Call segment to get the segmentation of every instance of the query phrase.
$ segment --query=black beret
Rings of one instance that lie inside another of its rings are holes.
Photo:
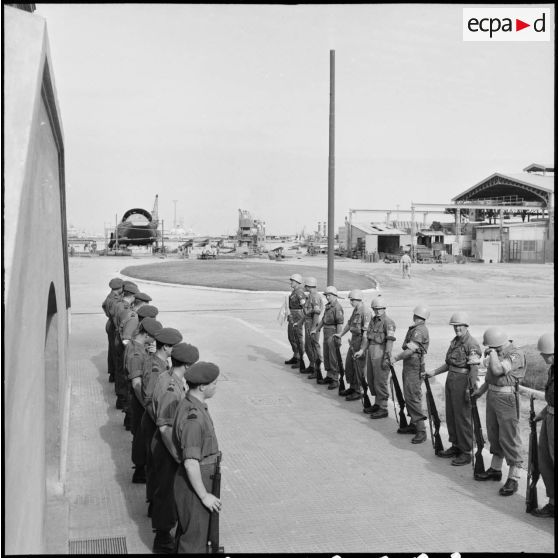
[[[162,328],[154,336],[157,341],[164,344],[169,345],[174,345],[181,342],[183,338],[182,334],[177,330],[173,328]]]
[[[158,331],[162,329],[162,324],[158,321],[152,317],[146,317],[141,321],[141,326],[148,335],[154,337]]]
[[[195,384],[208,384],[214,381],[219,376],[219,370],[218,366],[212,363],[208,362],[199,361],[186,370],[185,379],[189,382]]]
[[[123,285],[123,280],[120,278],[112,278],[109,283],[109,287],[112,289],[118,289],[122,287]]]
[[[146,304],[137,309],[137,313],[138,317],[143,318],[149,317],[151,318],[155,318],[158,314],[158,308],[152,305]]]
[[[131,283],[124,282],[123,287],[123,291],[127,294],[131,294],[135,295],[140,292],[138,288],[135,284]]]
[[[152,299],[148,294],[141,292],[139,292],[135,294],[135,299],[138,300],[142,301],[147,302],[151,301]]]
[[[181,342],[173,346],[171,354],[171,358],[183,363],[188,364],[192,364],[199,360],[199,353],[198,349],[194,346],[190,344]]]

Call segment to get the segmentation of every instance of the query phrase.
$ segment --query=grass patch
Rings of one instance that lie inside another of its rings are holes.
[[[298,265],[290,265],[286,262],[253,262],[222,260],[181,260],[126,267],[121,273],[133,278],[178,284],[258,291],[290,291],[289,277],[296,272],[304,277],[311,276],[317,278],[318,290],[323,291],[327,285],[327,270],[321,267]],[[370,289],[376,287],[376,281],[371,277],[343,270],[336,270],[334,283],[338,290],[345,291],[353,289]]]

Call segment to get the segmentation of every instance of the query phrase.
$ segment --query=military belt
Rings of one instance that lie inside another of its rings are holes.
[[[511,386],[499,386],[491,384],[489,384],[488,387],[489,391],[497,392],[514,393],[515,393],[515,389]]]
[[[449,371],[461,374],[465,374],[469,373],[469,369],[467,368],[462,368],[453,366],[449,366]]]
[[[554,406],[550,405],[547,405],[547,410],[549,414],[554,415]]]
[[[337,327],[336,324],[324,324],[324,329],[333,329]]]

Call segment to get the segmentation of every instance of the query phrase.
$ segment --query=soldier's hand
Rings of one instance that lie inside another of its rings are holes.
[[[341,337],[336,334],[334,334],[334,343],[339,347],[341,346],[342,342]]]
[[[389,356],[385,356],[387,357],[384,357],[381,364],[381,368],[384,370],[389,370],[391,367],[391,357]]]
[[[422,379],[426,378],[430,378],[430,377],[434,376],[434,372],[432,371],[426,371],[426,370],[422,372],[421,371],[420,375]]]
[[[478,389],[474,390],[472,394],[470,394],[471,398],[477,399],[478,398],[482,395],[481,394]]]
[[[156,342],[154,341],[147,346],[147,350],[150,354],[154,354],[156,351]]]
[[[341,334],[337,333],[334,333],[333,336],[334,337],[337,339],[339,339],[340,342],[341,340]]]
[[[222,505],[220,500],[212,494],[207,493],[202,500],[203,505],[211,511],[220,512]]]
[[[359,359],[363,356],[364,352],[363,350],[360,350],[354,353],[354,357],[355,359]]]

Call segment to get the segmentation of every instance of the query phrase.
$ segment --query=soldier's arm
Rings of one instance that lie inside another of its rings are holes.
[[[221,508],[221,501],[211,493],[207,492],[202,479],[199,461],[195,459],[187,459],[184,460],[184,465],[187,475],[192,487],[204,506],[210,510],[219,512]]]
[[[492,374],[497,377],[501,376],[506,374],[506,370],[502,362],[499,360],[498,355],[495,349],[491,349],[488,353],[488,361],[487,368],[489,368]]]
[[[136,397],[143,407],[145,407],[145,403],[142,394],[142,378],[140,377],[134,377],[132,380],[132,387]]]
[[[180,463],[180,459],[178,453],[174,444],[172,440],[172,427],[168,425],[163,425],[158,427],[161,435],[161,438],[166,448],[177,463]]]

